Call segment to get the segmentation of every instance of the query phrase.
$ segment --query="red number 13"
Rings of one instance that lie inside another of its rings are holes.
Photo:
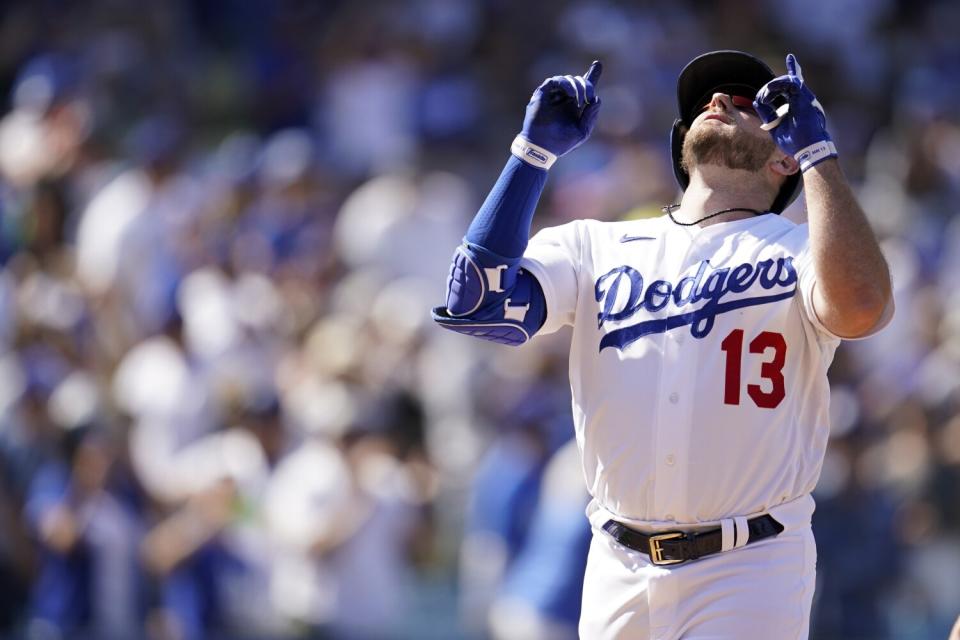
[[[749,351],[753,354],[763,354],[771,347],[774,351],[772,360],[761,363],[760,377],[772,382],[772,388],[765,392],[759,384],[747,384],[747,393],[758,407],[770,409],[777,407],[785,397],[785,380],[782,372],[786,357],[787,346],[783,334],[765,331],[755,337],[749,344]],[[736,328],[721,342],[721,348],[726,354],[724,404],[740,405],[742,352],[745,331]]]

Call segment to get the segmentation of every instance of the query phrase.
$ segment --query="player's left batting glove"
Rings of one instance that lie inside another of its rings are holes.
[[[837,156],[837,151],[826,129],[826,122],[824,110],[810,89],[805,85],[799,63],[793,53],[786,56],[787,75],[780,76],[770,81],[759,90],[753,104],[763,123],[762,128],[770,132],[774,140],[783,151],[794,156],[803,172],[824,160]],[[774,102],[785,100],[779,107],[774,107]]]
[[[596,87],[603,68],[599,61],[594,61],[584,76],[554,76],[545,80],[533,93],[527,107],[522,130],[511,146],[512,153],[525,162],[539,168],[549,169],[555,160],[582,144],[589,136],[594,126],[601,102],[596,92]]]

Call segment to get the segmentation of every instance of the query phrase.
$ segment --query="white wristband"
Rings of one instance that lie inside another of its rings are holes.
[[[837,151],[833,142],[829,140],[824,140],[813,144],[797,152],[794,156],[800,166],[800,171],[805,171],[819,162],[828,158],[838,156]]]
[[[511,153],[518,158],[534,167],[548,170],[554,163],[557,159],[557,156],[546,149],[534,144],[522,137],[522,135],[517,135],[513,141],[511,148]]]

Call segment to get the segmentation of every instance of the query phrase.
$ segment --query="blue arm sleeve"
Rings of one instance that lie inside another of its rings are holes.
[[[541,286],[533,276],[518,267],[528,242],[533,214],[545,184],[547,172],[529,165],[511,156],[499,178],[469,227],[463,244],[455,252],[447,283],[447,305],[433,309],[433,319],[445,328],[501,343],[514,345],[526,342],[543,324],[546,318],[546,303]]]
[[[508,259],[521,257],[528,242],[533,214],[546,183],[547,171],[529,165],[515,157],[511,156],[496,183],[476,215],[467,232],[465,241]]]

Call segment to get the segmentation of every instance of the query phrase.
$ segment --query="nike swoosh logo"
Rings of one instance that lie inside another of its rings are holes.
[[[623,243],[635,241],[640,240],[654,240],[657,238],[650,236],[630,236],[625,234],[620,238],[620,242]]]

